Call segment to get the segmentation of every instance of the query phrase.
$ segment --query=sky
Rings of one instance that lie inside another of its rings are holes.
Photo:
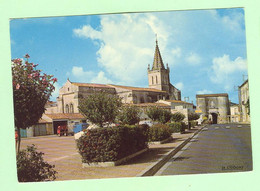
[[[168,64],[170,69],[170,82],[182,92],[182,99],[196,104],[196,94],[228,93],[229,99],[233,102],[238,103],[238,95],[237,86],[241,85],[247,77],[247,66],[244,10],[240,8],[227,9],[193,10],[158,12],[75,16],[51,17],[14,19],[10,21],[11,58],[21,58],[27,53],[31,56],[29,61],[40,65],[36,68],[41,70],[45,73],[54,75],[59,81],[55,84],[56,89],[50,100],[55,101],[59,90],[68,79],[73,82],[111,84],[141,87],[148,87],[148,81],[147,68],[149,63],[152,67],[155,48],[156,34],[159,47],[164,64]]]

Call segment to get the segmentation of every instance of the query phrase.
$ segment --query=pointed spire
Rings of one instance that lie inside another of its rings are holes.
[[[157,33],[156,35],[156,45],[154,57],[153,63],[152,70],[165,69],[162,58],[160,52],[157,39]]]

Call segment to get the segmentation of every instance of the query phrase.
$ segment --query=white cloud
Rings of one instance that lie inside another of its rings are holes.
[[[101,39],[101,34],[102,36],[101,32],[95,30],[91,27],[88,25],[83,26],[81,29],[74,29],[73,31],[75,35],[79,37],[90,38],[93,40],[97,39]]]
[[[84,82],[89,81],[90,78],[91,80],[94,76],[95,75],[94,72],[90,71],[84,71],[83,67],[73,66],[73,67],[71,72],[74,77],[78,80]]]
[[[94,77],[91,81],[91,83],[95,83],[106,84],[113,84],[113,82],[104,75],[106,74],[102,71],[101,71],[97,74],[98,75]]]
[[[197,91],[196,93],[199,94],[212,94],[213,92],[209,90],[204,89],[204,90]]]
[[[247,61],[244,59],[240,57],[237,57],[234,61],[230,60],[230,56],[228,55],[224,55],[221,57],[213,58],[212,63],[211,69],[213,70],[213,74],[210,79],[211,79],[212,82],[217,83],[228,83],[230,78],[230,75],[236,73],[234,72],[243,71],[247,71]]]
[[[190,53],[186,59],[187,63],[191,65],[199,65],[201,62],[201,58],[198,54],[194,53]]]
[[[100,48],[97,52],[97,57],[98,63],[104,72],[116,79],[116,83],[120,82],[124,84],[133,85],[138,85],[138,82],[143,79],[144,73],[147,69],[148,64],[152,64],[155,46],[155,34],[158,34],[158,42],[160,47],[161,53],[164,51],[170,34],[165,23],[160,20],[155,16],[151,14],[124,14],[120,15],[107,15],[101,16],[101,18],[99,30],[93,29],[90,25],[86,25],[78,29],[73,30],[75,35],[79,37],[89,38],[93,40],[99,40]]]
[[[184,88],[184,84],[181,82],[179,82],[173,85],[178,89],[181,90],[185,89]]]

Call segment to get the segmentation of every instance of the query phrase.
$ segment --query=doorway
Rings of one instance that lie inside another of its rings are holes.
[[[218,117],[218,114],[214,113],[211,113],[212,117],[212,124],[217,124],[218,120],[217,121]]]

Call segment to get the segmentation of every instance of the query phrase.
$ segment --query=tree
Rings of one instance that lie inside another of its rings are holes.
[[[159,122],[164,124],[164,123],[168,122],[171,118],[172,115],[170,111],[154,106],[150,107],[146,110],[146,112],[147,116],[153,121],[159,121]]]
[[[161,109],[161,110],[158,121],[163,124],[164,124],[170,121],[172,116],[172,113],[170,111],[163,109]]]
[[[17,129],[18,136],[17,145],[16,144],[17,149],[17,153],[19,153],[20,149],[21,136],[20,135],[20,129],[26,129],[26,128],[36,124],[46,109],[44,107],[55,88],[54,83],[58,80],[51,75],[41,74],[41,70],[37,70],[36,67],[37,65],[27,62],[30,57],[27,53],[25,56],[26,62],[20,59],[16,59],[12,60],[12,70],[13,92],[14,113],[15,121],[15,125]]]
[[[191,121],[198,120],[200,117],[200,115],[196,113],[189,113],[188,116],[188,120]]]
[[[175,122],[181,122],[183,119],[184,121],[185,115],[179,112],[175,112],[177,113],[172,114],[172,120]]]
[[[152,106],[150,107],[148,107],[146,111],[147,116],[153,121],[158,121],[159,119],[160,114],[162,110],[158,107]]]
[[[135,106],[123,106],[120,110],[120,111],[117,117],[117,121],[118,119],[122,124],[133,125],[139,122],[140,120],[140,109]]]
[[[109,94],[104,92],[97,92],[95,93],[90,95],[85,98],[80,99],[78,108],[81,113],[91,122],[99,126],[100,127],[104,127],[105,124],[109,125],[115,122],[116,117],[122,104],[121,99],[116,95]]]

